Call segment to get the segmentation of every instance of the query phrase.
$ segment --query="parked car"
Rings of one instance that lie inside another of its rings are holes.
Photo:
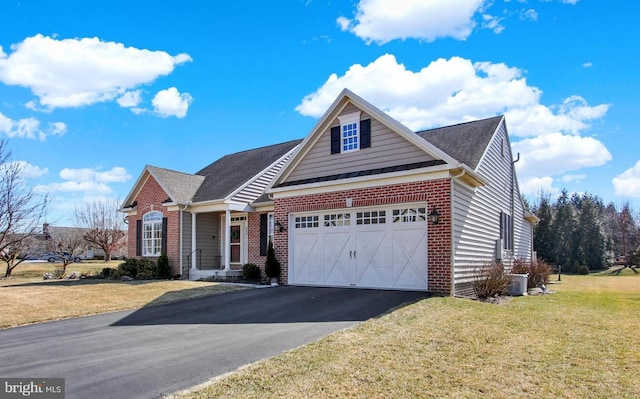
[[[56,262],[60,262],[63,260],[63,256],[69,260],[71,255],[67,252],[64,252],[62,257],[59,253],[49,252],[42,255],[41,259],[46,260],[52,263]],[[74,263],[78,263],[82,261],[83,257],[81,256],[75,255],[77,256],[73,256],[72,260]]]

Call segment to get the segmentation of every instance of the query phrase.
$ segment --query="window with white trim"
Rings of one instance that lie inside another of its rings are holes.
[[[351,113],[337,117],[340,121],[340,132],[341,144],[340,148],[342,153],[354,151],[358,151],[360,148],[360,117],[361,111]]]
[[[350,222],[351,222],[349,213],[342,213],[338,214],[332,214],[324,215],[324,227],[337,227],[350,226]]]
[[[386,223],[386,211],[383,210],[379,211],[372,211],[356,212],[356,224],[359,225],[382,224]]]
[[[274,226],[275,221],[273,213],[268,213],[267,220],[267,233],[268,239],[267,243],[270,242],[274,243],[274,230],[275,224]]]
[[[426,208],[405,208],[403,209],[394,209],[392,212],[392,223],[401,223],[422,222],[426,221]]]
[[[162,249],[162,228],[163,216],[162,212],[156,211],[152,211],[143,215],[142,222],[142,227],[143,231],[142,236],[142,256],[160,256]]]
[[[296,229],[301,228],[315,228],[319,227],[319,218],[316,214],[311,216],[305,216],[295,217],[295,227]]]

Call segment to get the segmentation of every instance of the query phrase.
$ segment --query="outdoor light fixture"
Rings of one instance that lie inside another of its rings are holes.
[[[428,218],[430,222],[434,225],[438,224],[440,220],[440,214],[434,206],[433,210],[428,214]]]
[[[285,231],[285,229],[283,225],[280,222],[276,221],[275,220],[274,226],[277,231],[281,233]]]

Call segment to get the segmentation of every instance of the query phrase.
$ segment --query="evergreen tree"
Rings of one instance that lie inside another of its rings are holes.
[[[605,268],[606,263],[605,260],[605,238],[602,227],[602,221],[599,210],[603,207],[598,205],[599,200],[588,194],[586,194],[581,197],[576,233],[576,245],[578,249],[576,259],[580,265],[586,266],[592,270],[599,270]]]
[[[552,231],[551,238],[554,244],[553,263],[561,267],[563,271],[573,271],[574,263],[574,240],[575,222],[573,205],[569,199],[567,191],[563,190],[557,200],[555,206],[555,217],[552,226]]]
[[[541,194],[538,206],[533,211],[540,220],[534,227],[534,247],[538,257],[550,263],[554,263],[555,259],[554,257],[555,251],[553,237],[553,209],[551,204],[549,195]]]

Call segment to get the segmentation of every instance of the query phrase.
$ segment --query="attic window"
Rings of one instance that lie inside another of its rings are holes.
[[[338,118],[340,121],[341,152],[344,153],[354,151],[358,151],[360,148],[360,122],[360,111],[344,115],[343,115]]]
[[[339,116],[340,126],[331,127],[331,153],[334,154],[354,152],[371,146],[371,119],[360,120],[361,111],[350,113]]]

